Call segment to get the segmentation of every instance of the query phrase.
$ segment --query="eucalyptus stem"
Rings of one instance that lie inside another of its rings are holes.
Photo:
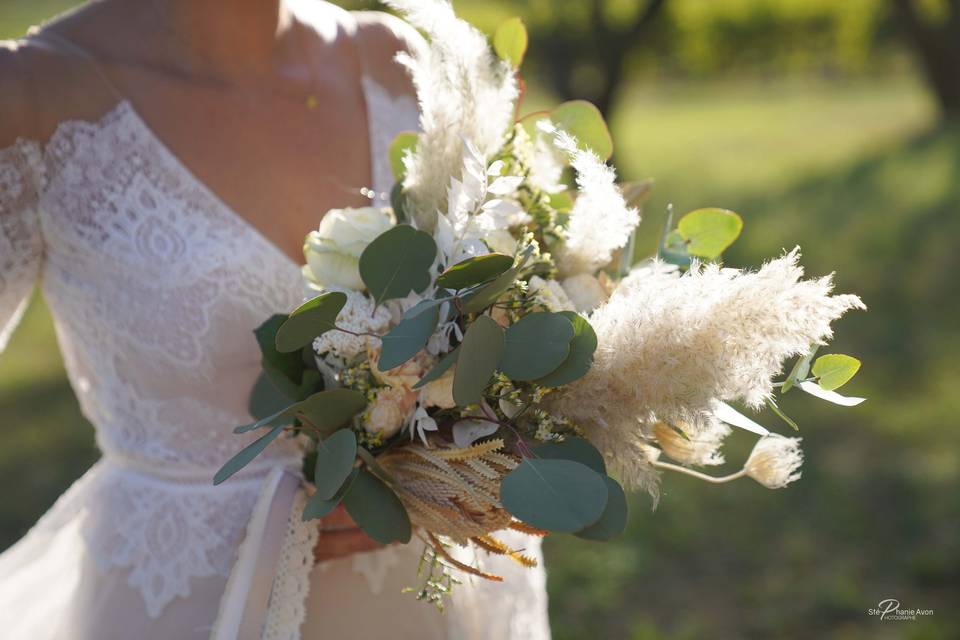
[[[683,473],[711,483],[719,484],[729,482],[738,479],[747,475],[746,469],[742,469],[734,473],[724,476],[718,477],[699,472],[679,465],[658,461],[653,461],[652,464],[658,468]]]

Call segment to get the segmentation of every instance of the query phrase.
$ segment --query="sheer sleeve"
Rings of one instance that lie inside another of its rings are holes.
[[[4,350],[11,334],[26,306],[27,300],[39,275],[42,262],[43,247],[38,216],[38,197],[45,179],[40,146],[35,142],[19,141],[12,146],[0,150],[0,353]]]

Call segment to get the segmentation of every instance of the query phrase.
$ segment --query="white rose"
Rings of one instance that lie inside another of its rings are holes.
[[[318,284],[325,287],[338,286],[360,291],[364,287],[359,271],[359,258],[363,251],[375,238],[395,225],[395,220],[391,209],[366,207],[355,209],[335,209],[328,211],[321,221],[319,229],[308,234],[304,246],[304,253],[307,263],[307,271]]]
[[[608,299],[608,293],[599,280],[590,274],[582,273],[562,280],[562,287],[578,312],[590,312]]]

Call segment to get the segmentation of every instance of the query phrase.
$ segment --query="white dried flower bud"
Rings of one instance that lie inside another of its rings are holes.
[[[744,468],[747,474],[759,483],[771,489],[782,488],[801,477],[799,470],[803,457],[799,444],[801,438],[788,438],[773,433],[758,440],[746,463]]]
[[[416,405],[416,393],[402,388],[385,387],[377,390],[375,398],[368,408],[362,422],[364,429],[372,435],[380,435],[384,438],[389,438],[398,432]]]
[[[729,429],[720,423],[710,424],[697,434],[685,424],[679,421],[675,428],[665,422],[657,421],[652,428],[653,435],[663,452],[671,458],[684,464],[701,465],[718,465],[724,462],[723,456],[718,451],[724,437],[729,434]]]

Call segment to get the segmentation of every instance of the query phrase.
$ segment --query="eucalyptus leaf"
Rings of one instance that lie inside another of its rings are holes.
[[[518,267],[513,267],[505,272],[489,283],[481,287],[464,298],[463,306],[463,312],[467,314],[482,312],[496,302],[504,292],[510,289],[513,285],[519,271]]]
[[[242,469],[261,453],[282,432],[284,425],[278,424],[265,434],[247,446],[225,463],[215,474],[213,483],[217,486]]]
[[[382,544],[390,544],[394,542],[408,543],[411,537],[411,522],[404,506],[394,492],[382,481],[366,469],[360,469],[343,499],[344,507],[356,523],[370,538]]]
[[[296,309],[279,328],[275,337],[275,345],[278,352],[285,353],[297,351],[303,347],[312,344],[315,338],[334,328],[336,319],[348,299],[345,293],[339,292],[326,292],[306,302]]]
[[[394,480],[392,477],[379,463],[370,451],[363,447],[358,447],[357,453],[360,458],[375,475],[385,482],[393,484]]]
[[[480,315],[467,329],[463,341],[459,347],[453,385],[453,397],[460,407],[481,402],[483,392],[496,369],[504,349],[504,330],[488,316]]]
[[[288,407],[291,402],[291,398],[279,390],[266,372],[262,372],[258,377],[251,392],[248,404],[248,409],[251,415],[257,420],[276,415]]]
[[[387,371],[400,365],[411,358],[424,347],[436,328],[439,320],[439,308],[434,306],[410,318],[405,318],[382,337],[382,348],[377,367],[382,371]]]
[[[541,378],[554,371],[567,359],[571,351],[571,343],[575,334],[574,326],[569,318],[559,313],[543,312],[534,312],[524,316],[506,330],[503,354],[499,367],[508,378],[518,381],[529,381]]]
[[[412,389],[418,389],[431,382],[440,378],[456,361],[459,355],[459,346],[457,348],[443,356],[434,367],[417,382]]]
[[[692,255],[708,259],[716,259],[737,239],[744,225],[739,215],[731,211],[718,208],[704,208],[689,212],[680,219],[676,229],[686,242],[686,251]]]
[[[608,491],[608,499],[604,510],[599,520],[593,524],[575,533],[577,537],[591,540],[604,541],[615,538],[625,530],[627,523],[628,509],[626,497],[623,489],[618,482],[608,476],[604,476]]]
[[[364,409],[367,403],[366,397],[361,393],[351,389],[340,388],[323,391],[314,394],[296,405],[293,412],[301,416],[312,426],[317,428],[323,433],[330,433],[345,426],[351,418]]]
[[[512,67],[519,69],[528,46],[528,36],[526,28],[522,20],[518,17],[512,17],[500,23],[494,34],[493,41],[494,50],[500,58],[510,63]]]
[[[318,441],[316,449],[317,458],[314,473],[314,482],[317,494],[322,499],[332,499],[352,472],[357,455],[357,443],[356,436],[351,429],[340,429],[327,438]]]
[[[808,353],[798,359],[788,376],[783,383],[780,389],[780,393],[783,394],[790,390],[799,381],[805,379],[809,373],[811,364],[814,357],[820,346],[815,344]]]
[[[458,290],[483,283],[493,279],[509,270],[513,264],[514,260],[512,256],[498,253],[491,253],[483,255],[471,257],[452,266],[439,275],[436,281],[437,286],[453,290]]]
[[[598,340],[595,331],[587,320],[578,314],[570,311],[559,312],[570,321],[574,330],[574,336],[570,344],[569,355],[559,366],[550,373],[536,381],[540,385],[550,387],[556,387],[571,383],[586,374],[589,370],[593,363],[593,357],[598,344]]]
[[[533,452],[537,457],[545,459],[560,459],[578,462],[588,467],[599,474],[606,475],[606,469],[604,460],[600,452],[586,439],[578,437],[568,437],[562,441],[539,444],[531,448]]]
[[[602,114],[596,106],[586,100],[573,100],[561,104],[551,112],[550,117],[556,126],[575,137],[580,148],[592,150],[602,161],[610,158],[613,152],[613,140]]]
[[[766,405],[780,418],[796,431],[799,431],[799,427],[795,421],[786,414],[772,398],[768,398],[766,401]]]
[[[843,354],[828,354],[819,357],[814,361],[811,372],[816,379],[820,387],[826,391],[832,391],[841,387],[854,377],[861,365],[859,359]]]
[[[436,256],[437,248],[433,238],[427,233],[405,224],[399,224],[375,238],[364,250],[359,261],[359,269],[361,277],[377,306],[386,300],[406,297],[411,291],[419,293],[428,287],[431,281],[430,270]]]
[[[609,492],[603,475],[597,473],[581,463],[562,459],[541,459],[527,458],[504,478],[501,484],[501,501],[505,509],[521,521],[538,528],[554,532],[570,533],[582,530],[598,521],[605,510]]]
[[[329,514],[337,505],[341,503],[344,496],[351,486],[359,472],[359,468],[354,468],[335,495],[331,498],[325,499],[316,493],[309,498],[304,508],[302,516],[302,521],[307,521],[313,519],[321,518]]]
[[[301,356],[295,352],[283,353],[276,349],[276,336],[281,326],[285,323],[289,316],[285,314],[275,314],[259,326],[254,332],[257,341],[261,351],[261,364],[265,371],[272,378],[275,388],[293,400],[297,400],[297,391],[301,383],[304,366]]]
[[[389,160],[394,177],[398,182],[402,182],[405,178],[406,168],[403,160],[408,151],[414,151],[418,142],[418,133],[410,131],[405,131],[398,134],[391,143],[389,149]]]

